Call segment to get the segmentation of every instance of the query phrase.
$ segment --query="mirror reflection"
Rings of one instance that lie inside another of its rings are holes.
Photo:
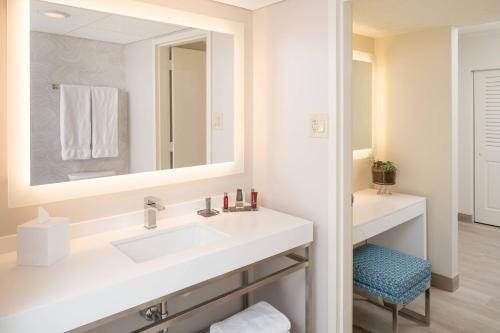
[[[372,62],[357,60],[353,60],[352,67],[352,125],[352,142],[353,150],[363,150],[372,148],[372,71],[373,73]]]
[[[194,166],[233,161],[234,155],[234,60],[234,44],[232,35],[128,17],[38,1],[31,1],[31,184],[37,185]]]

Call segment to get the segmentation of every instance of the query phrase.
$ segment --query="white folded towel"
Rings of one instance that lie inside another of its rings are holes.
[[[291,324],[287,317],[272,306],[266,302],[260,302],[231,317],[215,324],[211,325],[210,329],[210,333],[285,333],[289,332],[291,328]]]
[[[117,157],[119,153],[118,152],[118,94],[119,92],[117,88],[101,87],[91,87],[92,101],[92,157],[96,158],[113,157]]]
[[[61,154],[63,160],[71,160],[90,159],[91,155],[91,98],[90,87],[85,86],[67,85],[60,85],[60,126]]]

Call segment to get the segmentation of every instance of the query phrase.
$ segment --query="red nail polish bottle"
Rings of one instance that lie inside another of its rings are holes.
[[[253,188],[251,191],[251,206],[252,210],[257,210],[257,200],[258,192],[256,192]]]
[[[226,191],[224,194],[224,202],[223,209],[224,211],[228,211],[229,209],[229,203],[228,194]]]

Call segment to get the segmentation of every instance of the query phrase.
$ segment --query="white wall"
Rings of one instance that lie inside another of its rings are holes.
[[[254,132],[254,186],[262,194],[262,205],[314,221],[315,225],[314,264],[313,268],[314,292],[315,332],[327,332],[328,316],[335,316],[335,309],[328,310],[328,266],[336,263],[328,261],[328,168],[329,162],[328,139],[310,139],[308,126],[310,114],[328,112],[328,0],[315,0],[313,6],[309,0],[288,0],[256,11],[254,17]],[[304,332],[303,304],[304,274],[300,272],[257,293],[256,297],[270,300],[292,319],[295,332]]]
[[[474,215],[474,144],[473,75],[472,70],[483,69],[495,69],[500,68],[500,30],[464,34],[460,36],[459,43],[459,212],[465,214],[470,215]]]
[[[151,40],[145,40],[125,45],[124,49],[125,59],[125,70],[126,84],[129,95],[129,124],[130,158],[129,169],[130,173],[146,172],[156,170],[155,107],[154,101],[155,99],[152,42]]]
[[[452,28],[439,28],[375,40],[375,52],[377,60],[377,75],[380,100],[379,110],[380,114],[376,147],[380,158],[394,161],[398,167],[396,190],[403,192],[427,197],[428,213],[428,253],[435,273],[451,278],[458,274],[457,246],[457,213],[455,195],[455,172],[453,164],[453,131],[454,117],[452,99]]]

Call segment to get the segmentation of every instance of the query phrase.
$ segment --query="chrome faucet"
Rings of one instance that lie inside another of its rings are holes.
[[[155,197],[149,196],[144,198],[144,227],[147,229],[153,229],[157,227],[156,219],[156,212],[164,210],[165,208],[160,199]]]

